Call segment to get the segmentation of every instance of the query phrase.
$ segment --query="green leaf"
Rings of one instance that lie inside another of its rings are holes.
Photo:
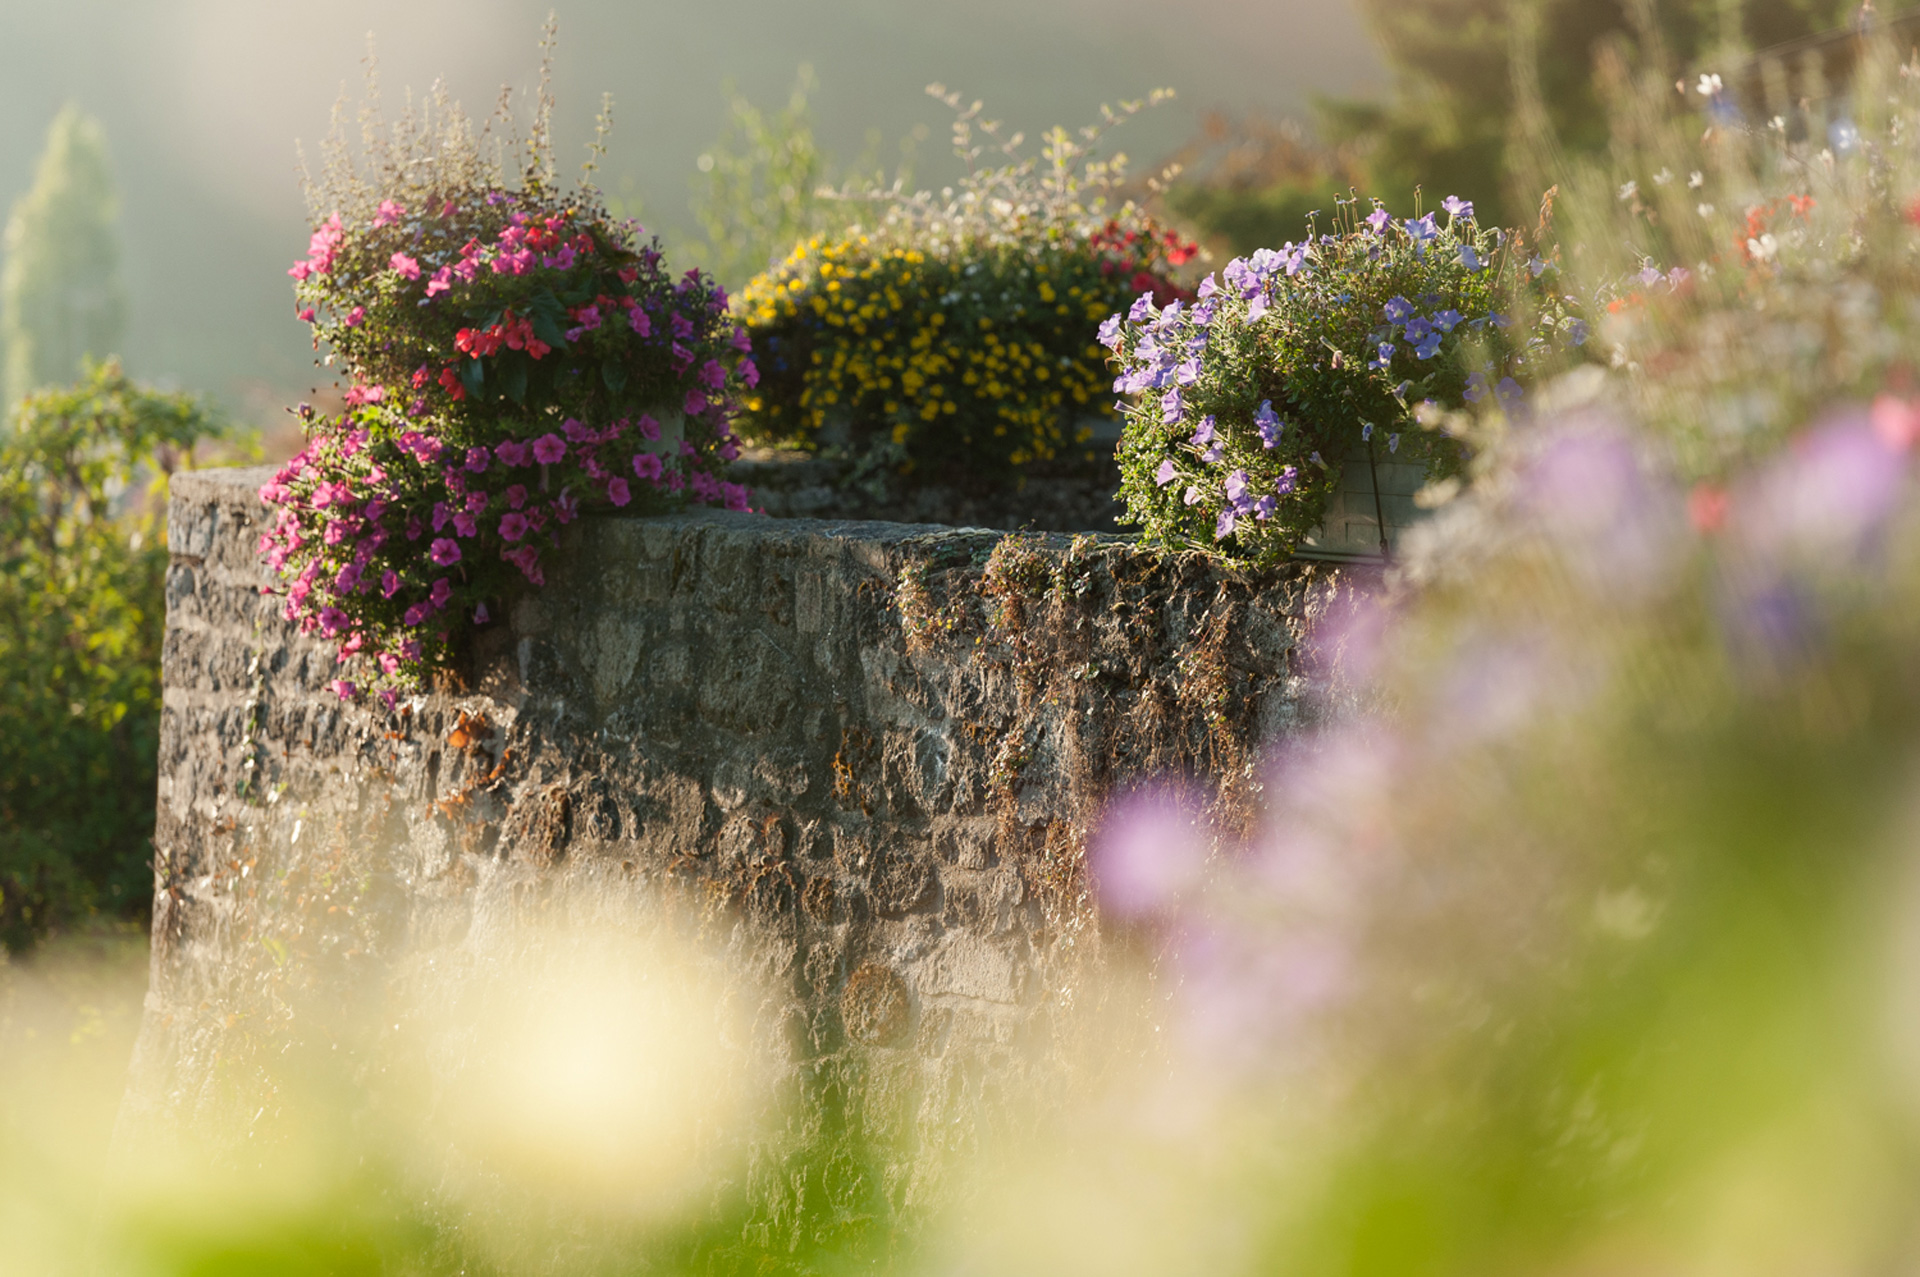
[[[614,359],[608,359],[601,363],[601,374],[603,382],[612,394],[619,395],[624,389],[628,380],[628,371],[624,364]]]
[[[477,399],[484,398],[484,359],[469,359],[461,365],[459,376],[469,395]]]
[[[528,379],[528,359],[518,354],[500,359],[500,365],[496,370],[501,392],[518,404],[525,405]]]
[[[560,347],[568,344],[565,337],[565,321],[569,318],[565,307],[550,289],[544,288],[530,296],[529,303],[532,324],[536,337],[551,346]]]

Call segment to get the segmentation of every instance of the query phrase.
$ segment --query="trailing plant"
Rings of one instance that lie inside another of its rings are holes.
[[[1126,159],[1095,160],[1094,145],[1106,129],[1148,104],[1128,103],[1077,135],[1055,128],[1041,157],[1024,154],[1020,135],[1002,138],[996,123],[978,121],[980,103],[963,108],[958,97],[935,85],[930,91],[956,109],[955,145],[969,172],[955,192],[843,192],[878,211],[871,227],[809,239],[744,290],[739,305],[767,379],[747,403],[741,430],[764,442],[843,449],[917,477],[976,483],[1004,482],[1029,463],[1049,459],[1090,438],[1092,420],[1109,415],[1101,352],[1087,336],[1104,313],[1146,291],[1166,302],[1183,295],[1173,272],[1198,251],[1129,203],[1109,203]],[[996,144],[1002,163],[982,168],[981,136]]]
[[[728,320],[726,292],[695,270],[675,280],[641,227],[612,219],[589,184],[564,193],[553,177],[544,88],[521,168],[511,179],[497,154],[488,160],[457,108],[442,97],[385,135],[369,128],[366,177],[336,136],[325,177],[308,188],[316,224],[307,257],[292,266],[299,312],[351,378],[345,412],[325,417],[303,408],[310,443],[261,490],[278,512],[260,550],[286,581],[286,617],[338,643],[342,661],[359,656],[369,673],[334,684],[344,698],[369,685],[410,686],[445,659],[468,625],[484,625],[516,581],[539,585],[558,530],[587,509],[666,510],[687,502],[747,509],[747,490],[718,478],[715,465],[738,455],[729,421],[738,390],[758,380],[744,333]]]
[[[222,430],[218,417],[192,397],[143,389],[112,363],[89,365],[81,382],[28,397],[0,442],[0,941],[10,950],[96,914],[128,919],[141,918],[152,899],[151,851],[167,557],[163,520],[165,476],[191,461],[194,447]]]
[[[1317,525],[1350,457],[1416,463],[1439,479],[1459,469],[1463,453],[1455,437],[1417,424],[1434,409],[1486,400],[1518,404],[1524,363],[1543,371],[1548,352],[1585,342],[1584,320],[1539,281],[1550,263],[1527,256],[1516,236],[1477,224],[1471,203],[1450,197],[1440,217],[1394,218],[1378,203],[1363,217],[1356,201],[1341,201],[1330,232],[1262,251],[1202,280],[1194,302],[1159,305],[1146,295],[1102,324],[1098,335],[1120,366],[1114,390],[1128,397],[1120,458],[1126,515],[1153,545],[1204,549],[1233,558],[1268,562],[1285,556]]]

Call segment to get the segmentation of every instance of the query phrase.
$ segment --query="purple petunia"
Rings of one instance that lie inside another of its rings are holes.
[[[1165,423],[1172,424],[1179,422],[1182,418],[1184,407],[1180,389],[1176,386],[1161,397],[1162,418]]]
[[[1256,428],[1265,448],[1271,449],[1278,445],[1281,439],[1283,424],[1272,408],[1271,401],[1267,400],[1262,403],[1254,418]]]
[[[438,566],[448,566],[459,561],[462,556],[461,548],[453,538],[436,538],[430,545],[430,558]]]

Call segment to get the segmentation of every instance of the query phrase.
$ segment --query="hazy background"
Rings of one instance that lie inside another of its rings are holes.
[[[536,80],[538,27],[551,8],[560,16],[557,136],[563,158],[581,157],[603,89],[616,97],[616,131],[602,186],[640,198],[648,227],[671,233],[691,226],[688,179],[724,121],[724,79],[763,107],[783,104],[800,63],[812,64],[820,84],[813,98],[820,141],[843,161],[857,155],[871,128],[884,132],[886,154],[919,123],[932,129],[918,165],[922,179],[938,180],[947,151],[946,111],[922,92],[935,79],[987,100],[991,115],[1024,130],[1090,121],[1099,103],[1170,85],[1180,100],[1128,125],[1120,140],[1140,164],[1167,154],[1191,133],[1204,110],[1296,112],[1314,91],[1353,92],[1378,83],[1379,65],[1347,0],[971,0],[714,0],[672,4],[649,0],[339,0],[322,7],[265,0],[0,0],[0,210],[26,189],[53,114],[71,100],[104,123],[120,188],[131,318],[124,357],[134,376],[212,393],[262,422],[315,381],[304,325],[295,322],[286,266],[305,249],[306,227],[296,171],[295,140],[315,148],[343,85],[358,97],[368,32],[376,36],[388,106],[443,75],[472,114],[485,115],[503,82],[526,88]]]

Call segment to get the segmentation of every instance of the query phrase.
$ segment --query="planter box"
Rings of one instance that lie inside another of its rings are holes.
[[[1376,447],[1370,466],[1367,446],[1359,444],[1344,460],[1340,485],[1329,499],[1323,522],[1301,542],[1295,557],[1332,561],[1379,561],[1396,551],[1403,531],[1427,515],[1412,499],[1426,481],[1426,466],[1393,461],[1383,447]],[[1387,551],[1383,556],[1381,524],[1384,519]]]

